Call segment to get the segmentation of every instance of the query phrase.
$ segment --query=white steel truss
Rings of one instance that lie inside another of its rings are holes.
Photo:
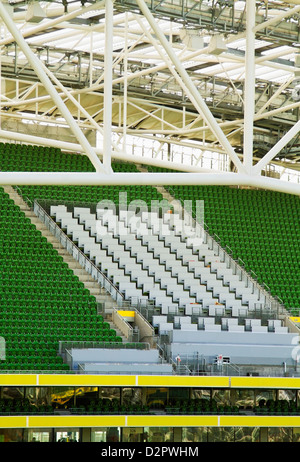
[[[0,2],[1,32],[0,42],[1,52],[0,139],[59,147],[64,150],[79,152],[88,155],[97,173],[77,176],[73,174],[0,172],[0,184],[131,184],[228,184],[270,189],[299,194],[300,184],[276,178],[267,178],[266,171],[273,165],[299,171],[298,139],[300,127],[299,116],[300,97],[295,97],[300,74],[299,63],[300,45],[296,40],[295,24],[299,21],[300,7],[298,2],[269,2],[241,1],[238,9],[234,2],[200,1],[178,0],[171,3],[136,0],[136,7],[120,0],[18,2],[13,0]],[[159,174],[114,174],[110,165],[114,159],[179,170],[175,177],[170,172],[162,178]],[[18,127],[34,124],[38,127],[54,125],[70,132],[70,139],[53,139],[44,134],[18,133]],[[149,157],[128,151],[128,136],[159,143],[158,153]],[[161,149],[166,144],[171,150],[177,145],[194,149],[191,163],[160,157]],[[218,153],[226,159],[221,168],[203,166],[200,161],[204,153]],[[43,10],[45,18],[28,17],[29,4],[38,4]],[[93,146],[85,134],[92,132],[97,135],[97,143]],[[180,5],[184,21],[178,19]]]

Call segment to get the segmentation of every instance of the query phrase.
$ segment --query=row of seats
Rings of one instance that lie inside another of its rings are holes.
[[[36,405],[31,403],[29,399],[5,399],[1,398],[0,401],[0,415],[30,415],[41,414],[46,415],[55,413],[53,406],[45,404]]]
[[[288,307],[295,308],[300,307],[299,280],[299,272],[297,264],[300,250],[297,245],[299,238],[299,200],[296,196],[274,192],[215,186],[185,186],[169,186],[170,191],[176,198],[184,200],[203,200],[205,205],[205,220],[211,232],[217,234],[221,239],[222,244],[228,246],[232,249],[234,258],[239,258],[245,262],[247,271],[253,271],[257,276],[260,283],[266,283],[274,295],[279,296]],[[4,171],[14,170],[25,171],[59,171],[60,165],[62,170],[79,171],[93,171],[93,167],[87,156],[62,153],[59,149],[7,143],[1,143],[0,169]],[[139,198],[142,188],[138,187],[125,188],[107,187],[96,187],[22,186],[22,193],[32,201],[36,198],[54,200],[59,199],[81,201],[85,200],[96,203],[103,198],[111,198],[114,191],[131,191],[128,200]],[[136,171],[134,166],[119,163],[113,165],[114,171]],[[147,193],[150,197],[156,188],[148,188]],[[153,167],[147,167],[153,171],[164,171],[166,170]],[[271,258],[272,253],[276,247],[280,250]],[[286,251],[288,258],[284,258]]]
[[[226,404],[217,402],[215,399],[205,399],[198,398],[189,400],[185,399],[179,400],[172,400],[165,406],[159,409],[169,415],[232,415],[245,414],[245,409],[240,407],[236,404]],[[157,406],[152,406],[136,403],[121,404],[118,400],[102,399],[100,398],[91,400],[86,403],[81,403],[76,407],[69,407],[63,406],[64,411],[68,411],[74,415],[154,415],[154,410]],[[19,415],[53,415],[61,408],[54,401],[50,404],[37,404],[33,403],[28,399],[0,399],[0,415],[8,416]],[[247,407],[247,413],[252,412],[257,415],[299,415],[300,411],[299,407],[295,401],[290,400],[270,400],[262,400],[256,405]]]
[[[43,171],[95,172],[95,169],[88,157],[84,155],[72,153],[64,153],[58,148],[54,148],[20,144],[0,143],[0,169],[3,171],[30,171],[34,172]],[[119,202],[120,192],[128,194],[127,203],[137,199],[142,199],[150,205],[151,201],[156,200],[160,201],[163,197],[155,188],[146,185],[136,186],[81,186],[66,185],[62,186],[46,185],[23,185],[17,189],[28,203],[33,203],[34,199],[44,200],[52,202],[56,200],[62,200],[80,203],[91,203],[95,204],[104,199],[114,200],[116,204]],[[112,167],[115,172],[137,172],[137,168],[133,164],[118,162],[114,162]]]
[[[251,260],[257,254],[249,246],[247,239],[241,239],[247,229],[256,237],[253,241],[258,249],[259,243],[264,242],[265,248],[269,249],[269,253],[260,253],[266,257],[272,255],[273,247],[268,246],[267,236],[270,228],[278,231],[278,226],[267,219],[265,227],[257,226],[258,217],[253,215],[248,195],[233,188],[203,187],[187,187],[170,188],[171,193],[175,192],[175,196],[192,200],[205,199],[205,215],[208,219],[209,227],[221,237],[221,241],[232,248],[234,257],[249,258],[246,262],[246,269],[256,270],[259,266],[250,266]],[[143,199],[149,204],[153,198],[162,198],[155,188],[143,186],[135,187],[53,186],[25,186],[20,189],[24,198],[30,202],[35,199],[46,200],[53,203],[58,200],[80,203],[96,203],[103,199],[112,199],[117,203],[121,192],[127,192],[127,199],[128,203],[134,199]],[[58,150],[50,152],[41,148],[31,147],[16,148],[17,145],[5,145],[0,148],[0,168],[4,171],[14,170],[33,171],[59,171],[63,170],[76,171],[93,171],[93,167],[86,156],[70,154],[63,154]],[[31,231],[27,232],[29,223],[28,219],[23,220],[22,213],[16,211],[13,204],[7,202],[3,209],[8,210],[8,214],[3,214],[3,219],[11,223],[10,229],[12,234],[21,222],[21,229],[31,253],[33,267],[23,266],[23,274],[35,269],[38,265],[38,259],[32,254],[37,241],[29,239]],[[29,283],[32,307],[28,307],[28,296],[18,292],[19,299],[11,292],[7,292],[7,283],[3,289],[8,307],[15,303],[20,313],[32,309],[37,313],[46,293],[46,287],[37,295],[32,288]],[[57,280],[53,287],[53,292],[57,292],[52,304],[46,302],[46,307],[51,310],[53,306],[58,306],[64,313],[64,307],[74,300],[74,304],[79,307],[86,306],[95,313],[95,302],[86,295],[75,297],[76,291],[72,293],[72,299],[68,288],[66,294],[60,293]],[[58,341],[65,335],[63,329],[57,327],[49,337],[45,338],[44,344],[56,346]],[[46,258],[46,267],[50,268],[49,273],[55,272],[56,261],[53,268],[51,261],[51,257],[48,253],[49,249],[44,253],[46,243],[41,239],[39,254]],[[23,345],[26,340],[23,333],[13,340],[14,332],[10,331],[11,335],[7,334],[9,346]],[[286,241],[295,247],[292,240],[288,234],[298,237],[298,228],[291,219],[289,233],[285,232]],[[113,164],[114,171],[137,171],[135,167],[128,164]],[[287,293],[293,299],[298,296],[296,280],[292,276],[294,292]],[[276,284],[279,280],[278,273],[271,271],[273,265],[269,265],[267,276],[274,279],[277,275]],[[212,301],[220,301],[219,294],[212,293],[213,287],[210,287],[212,297],[206,305],[210,306]],[[229,240],[223,239],[227,232],[231,232],[231,242],[241,246],[235,248],[231,245]],[[17,248],[22,258],[17,259],[21,261],[26,260],[21,243]],[[218,233],[218,227],[211,227],[211,223],[216,223],[220,226],[224,224],[224,233]],[[2,258],[12,262],[12,269],[16,260],[10,253],[10,258]],[[268,218],[268,210],[257,207],[258,211],[265,210],[264,216]],[[41,339],[37,331],[34,338],[40,343]],[[7,238],[5,243],[6,249],[11,248]],[[234,293],[234,300],[241,302],[240,298]],[[209,264],[207,259],[203,258],[202,263]],[[226,284],[223,276],[224,287],[229,284],[229,279]],[[242,217],[240,209],[246,211]],[[66,269],[60,269],[60,273],[65,273]],[[189,309],[193,309],[195,305],[190,304]],[[283,282],[287,273],[282,274]],[[78,288],[78,294],[82,292],[82,288]],[[286,214],[282,214],[282,218],[286,218]],[[5,271],[13,271],[7,267]],[[197,268],[189,267],[191,271]],[[269,282],[267,277],[263,282]],[[292,258],[291,262],[296,264]],[[257,275],[261,277],[262,272]],[[281,242],[279,238],[277,244]]]
[[[3,189],[0,187],[0,240],[1,244],[0,251],[0,335],[5,341],[5,360],[0,361],[0,370],[34,370],[67,371],[69,367],[58,354],[58,346],[60,341],[92,341],[119,342],[122,338],[116,336],[116,331],[110,328],[109,324],[104,322],[103,318],[97,316],[97,305],[96,300],[48,242]]]
[[[237,311],[243,307],[254,308],[256,304],[262,303],[252,288],[247,288],[244,281],[240,281],[219,257],[203,243],[199,236],[185,238],[197,232],[176,214],[166,214],[161,218],[155,213],[142,212],[141,220],[136,221],[136,216],[124,211],[117,215],[113,211],[97,210],[97,216],[87,208],[76,207],[70,212],[66,206],[51,206],[50,214],[61,227],[113,282],[127,298],[136,297],[142,300],[149,298],[164,310],[176,306],[192,309],[196,303],[201,303],[204,307],[221,302],[227,307]]]
[[[200,200],[204,201],[204,220],[211,234],[216,234],[220,240],[222,246],[231,249],[233,258],[243,262],[247,271],[256,275],[259,283],[264,284],[269,288],[273,296],[279,297],[287,309],[300,308],[300,270],[299,266],[300,250],[299,246],[300,234],[300,213],[299,196],[272,191],[246,189],[224,186],[207,186],[173,185],[165,187],[176,199],[193,201]],[[151,171],[167,172],[169,170],[153,167],[147,167]]]
[[[200,317],[195,321],[189,316],[175,316],[173,321],[168,321],[168,315],[155,315],[152,319],[152,325],[157,328],[159,334],[163,334],[171,332],[175,329],[179,329],[182,331],[194,331],[201,330],[217,332],[219,331],[238,332],[254,332],[273,333],[271,332],[280,333],[288,333],[288,329],[286,326],[282,326],[282,322],[279,320],[267,320],[266,324],[262,326],[261,319],[247,318],[242,321],[237,318],[231,317],[227,317],[216,320],[216,318],[212,316],[208,317]]]

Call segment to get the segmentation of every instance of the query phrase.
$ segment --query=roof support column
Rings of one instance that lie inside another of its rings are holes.
[[[211,112],[190,77],[186,71],[179,58],[178,58],[164,34],[157,24],[155,19],[146,4],[144,0],[137,0],[137,3],[141,11],[149,23],[158,40],[164,48],[167,54],[175,68],[176,71],[181,78],[184,84],[189,91],[192,98],[192,101],[195,106],[200,112],[219,142],[223,147],[237,168],[238,172],[245,173],[245,169],[233,148]]]
[[[272,160],[286,145],[289,142],[297,135],[300,130],[300,121],[298,121],[281,139],[277,142],[263,158],[255,165],[253,170],[255,174],[260,174],[261,170],[263,170]]]
[[[87,172],[0,172],[0,185],[24,185],[28,184],[41,185],[103,185],[151,185],[155,186],[160,185],[231,185],[243,185],[283,192],[291,194],[300,195],[300,184],[267,177],[229,172],[218,175],[214,173],[168,173],[167,175],[164,173],[114,173],[112,174]]]
[[[300,121],[298,121],[268,152],[253,168],[253,173],[259,175],[261,174],[261,172],[276,156],[300,131]],[[288,11],[284,11],[280,14],[270,20],[259,25],[255,27],[255,31],[258,31],[276,23],[283,19],[299,12],[300,6],[298,5]],[[258,115],[262,112],[267,105],[269,105],[273,98],[275,98],[283,88],[290,84],[294,77],[292,77],[283,84],[261,110],[256,114]],[[264,116],[269,115],[274,115],[274,111],[269,111],[269,113],[264,113]],[[279,112],[283,109],[280,108],[275,113]],[[287,110],[287,107],[283,108]]]
[[[246,44],[245,63],[244,106],[244,141],[243,152],[244,158],[243,160],[247,173],[251,174],[253,165],[253,141],[255,105],[255,34],[254,30],[255,24],[255,20],[256,4],[255,0],[248,0],[246,7]]]
[[[22,51],[29,61],[40,80],[60,111],[72,131],[81,145],[93,164],[97,172],[103,172],[103,166],[97,155],[76,123],[73,117],[58,93],[41,65],[40,60],[36,57],[15,25],[13,20],[4,4],[0,0],[0,16]]]
[[[104,72],[104,98],[103,135],[103,165],[107,171],[111,170],[112,140],[112,132],[111,128],[112,122],[112,78],[113,56],[113,0],[106,0],[105,5],[105,54],[104,63],[105,67]]]

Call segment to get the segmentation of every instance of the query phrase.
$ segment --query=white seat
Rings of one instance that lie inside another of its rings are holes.
[[[67,207],[64,205],[60,205],[56,206],[50,206],[50,215],[56,218],[57,214],[61,213],[65,213],[67,211]]]
[[[288,333],[288,327],[284,326],[275,326],[275,333]]]
[[[185,331],[198,330],[198,328],[197,324],[181,324],[180,327],[181,331]]]
[[[198,319],[202,319],[205,326],[206,325],[211,324],[215,324],[215,321],[213,317],[202,317],[204,318],[200,318]]]
[[[186,315],[195,316],[199,316],[204,313],[203,312],[202,306],[194,303],[190,303],[185,305],[185,313]]]
[[[245,332],[245,327],[242,325],[233,325],[229,324],[228,327],[228,331],[231,332]]]
[[[219,305],[209,305],[209,316],[223,316],[225,313],[225,306]]]
[[[205,324],[205,331],[210,331],[212,332],[217,331],[221,331],[221,325],[215,324]]]
[[[153,327],[158,327],[159,325],[159,324],[163,323],[167,323],[167,316],[165,315],[154,315],[152,319],[152,323]]]
[[[159,334],[162,334],[167,333],[173,330],[173,324],[171,323],[163,323],[159,324]]]
[[[251,326],[252,333],[253,332],[263,332],[267,333],[268,331],[268,327],[266,326],[262,326],[255,325]]]
[[[67,220],[69,234],[80,243],[84,250],[108,276],[112,281],[113,274],[120,277],[124,274],[129,275],[130,285],[127,290],[131,293],[135,290],[144,297],[145,287],[149,287],[149,298],[158,303],[166,310],[170,305],[183,308],[190,312],[193,304],[198,303],[205,308],[217,301],[224,301],[226,308],[235,306],[236,310],[242,306],[240,300],[236,301],[234,294],[229,294],[229,289],[223,285],[224,279],[217,279],[215,274],[211,270],[219,271],[220,275],[230,276],[230,270],[206,244],[200,245],[200,241],[192,243],[194,227],[181,218],[179,214],[169,214],[160,219],[157,213],[143,211],[141,217],[127,211],[120,211],[120,217],[116,214],[114,209],[98,209],[96,214],[92,214],[88,208],[75,208],[76,219],[64,207],[60,210],[63,215],[63,220]],[[185,242],[181,242],[182,231],[191,235],[191,247],[187,247]],[[81,219],[86,235],[81,236],[79,224]],[[193,255],[195,247],[200,254]],[[206,267],[208,260],[211,266]],[[234,282],[238,282],[233,274]],[[213,290],[213,294],[207,290]],[[256,303],[256,299],[250,301]],[[197,312],[200,313],[200,305]]]

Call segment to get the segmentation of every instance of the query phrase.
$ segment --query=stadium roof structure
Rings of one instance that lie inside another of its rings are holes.
[[[1,184],[208,184],[242,185],[300,194],[299,172],[300,146],[300,1],[174,0],[68,0],[47,1],[7,0],[0,2],[1,85],[0,98],[0,139],[55,147],[88,155],[95,168],[95,173],[15,172],[0,172]],[[171,169],[177,173],[113,173],[110,162],[116,159]],[[139,150],[130,145],[131,138],[143,140],[145,149]],[[288,180],[284,175],[285,171],[292,172]],[[177,147],[182,154],[175,155]]]

